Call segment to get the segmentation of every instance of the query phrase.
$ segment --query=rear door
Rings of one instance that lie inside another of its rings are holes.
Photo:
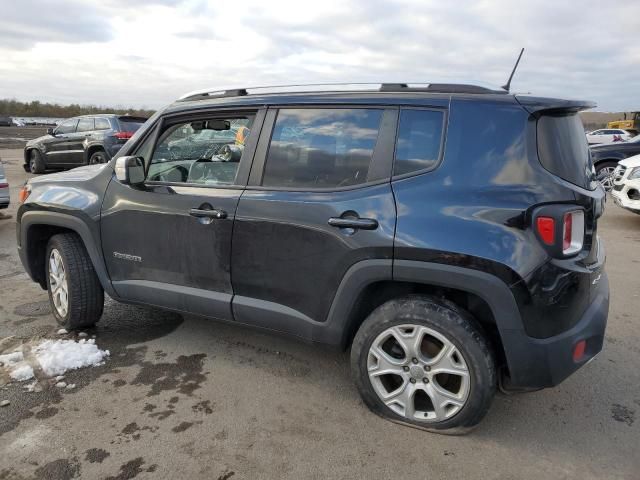
[[[361,261],[374,258],[391,260],[396,213],[390,183],[397,108],[329,107],[295,108],[270,109],[262,131],[248,187],[240,199],[233,232],[232,279],[234,288],[233,311],[235,320],[308,337],[313,326],[325,321],[340,283],[350,267]],[[391,261],[388,273],[391,279]]]
[[[231,298],[233,294],[230,275],[231,236],[238,201],[246,183],[258,133],[264,114],[256,111],[212,112],[167,118],[134,150],[134,154],[143,158],[147,169],[147,180],[142,187],[123,185],[114,178],[110,183],[104,198],[101,225],[104,257],[115,290],[123,299],[145,303],[197,314],[225,319],[231,319]],[[177,148],[183,143],[189,143],[204,131],[212,131],[221,136],[232,129],[243,127],[252,133],[242,142],[230,139],[223,150],[212,147],[195,150]]]

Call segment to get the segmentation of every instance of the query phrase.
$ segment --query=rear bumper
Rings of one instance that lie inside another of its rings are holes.
[[[520,330],[501,331],[502,342],[509,345],[508,361],[511,375],[504,384],[507,389],[536,389],[555,386],[591,360],[602,350],[609,307],[609,287],[607,275],[602,271],[592,292],[592,301],[577,324],[567,331],[552,337],[541,339],[530,337]],[[574,361],[573,355],[576,344],[582,340],[586,341],[586,348],[583,356]]]

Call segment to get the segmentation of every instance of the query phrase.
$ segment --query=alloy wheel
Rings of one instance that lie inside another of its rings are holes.
[[[370,382],[381,401],[389,408],[397,414],[408,419],[429,422],[440,422],[456,415],[464,406],[469,396],[470,388],[470,373],[467,363],[459,349],[442,334],[430,328],[420,325],[405,324],[388,328],[376,337],[369,350],[367,368]]]
[[[606,191],[609,192],[613,187],[615,167],[605,167],[599,170],[597,175],[597,179]]]
[[[60,317],[64,318],[67,314],[68,310],[68,285],[65,268],[60,254],[57,249],[52,249],[49,258],[49,280],[52,300],[55,308]]]

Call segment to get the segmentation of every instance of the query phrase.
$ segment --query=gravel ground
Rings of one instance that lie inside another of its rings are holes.
[[[49,478],[152,478],[255,479],[398,478],[593,479],[640,478],[640,329],[637,324],[640,307],[640,218],[609,203],[599,231],[606,241],[612,300],[604,352],[556,389],[496,398],[486,419],[474,433],[464,437],[439,436],[389,423],[369,412],[360,400],[350,378],[347,354],[310,346],[276,336],[218,322],[107,301],[102,322],[87,334],[94,335],[100,348],[110,350],[111,356],[105,365],[68,373],[66,381],[77,386],[70,390],[56,388],[47,380],[40,381],[39,392],[25,392],[21,384],[0,386],[0,399],[11,403],[0,409],[0,479]],[[45,292],[27,279],[15,251],[15,223],[0,220],[0,337],[16,336],[18,341],[57,335]],[[20,166],[21,150],[0,150],[16,202],[18,189],[27,176]]]

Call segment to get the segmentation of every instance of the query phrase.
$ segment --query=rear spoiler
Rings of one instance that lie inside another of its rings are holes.
[[[580,111],[595,108],[597,104],[591,101],[573,100],[567,100],[551,98],[536,97],[525,95],[514,95],[517,102],[528,112],[536,116],[542,115],[544,113],[554,114],[569,113],[576,113]]]

